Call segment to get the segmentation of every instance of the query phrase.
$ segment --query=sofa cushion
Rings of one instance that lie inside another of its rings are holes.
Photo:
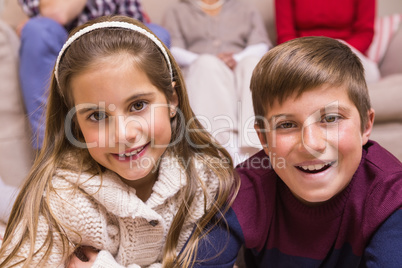
[[[390,42],[394,36],[398,29],[402,16],[401,14],[395,14],[379,17],[375,20],[374,34],[372,42],[367,52],[367,57],[377,63],[381,62],[388,48]]]
[[[369,93],[371,98],[372,106],[375,110],[375,122],[381,122],[398,121],[402,122],[402,104],[401,106],[402,98],[402,71],[401,73],[388,76],[383,78],[377,82],[368,84]]]
[[[0,175],[5,183],[10,185],[19,186],[27,174],[31,166],[33,153],[30,141],[31,137],[28,122],[25,114],[22,97],[18,81],[18,57],[19,39],[9,25],[2,21],[0,21],[0,92],[0,153]]]
[[[388,47],[386,52],[379,66],[380,68],[381,73],[383,77],[390,75],[400,73],[398,74],[402,74],[402,55],[401,51],[402,45],[402,22],[400,22],[399,27],[397,31],[393,36]]]
[[[400,142],[402,139],[402,122],[380,123],[376,122],[374,125],[370,138],[371,139],[376,141],[382,146],[389,151],[401,161],[402,161],[402,146],[400,146]]]

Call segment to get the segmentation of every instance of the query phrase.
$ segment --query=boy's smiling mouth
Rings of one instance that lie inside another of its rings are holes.
[[[300,165],[296,166],[296,168],[303,172],[308,173],[318,173],[326,170],[332,166],[336,161],[332,161],[332,162],[318,164],[304,165]]]

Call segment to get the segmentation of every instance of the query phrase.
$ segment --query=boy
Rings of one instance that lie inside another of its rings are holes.
[[[369,139],[374,120],[374,111],[371,107],[362,65],[356,55],[345,45],[334,39],[323,37],[304,37],[289,41],[274,48],[266,54],[255,68],[251,82],[251,87],[256,123],[255,128],[264,149],[237,167],[242,183],[240,191],[233,208],[242,230],[245,244],[245,260],[248,267],[363,267],[369,266],[384,267],[402,267],[402,163],[375,142]]]

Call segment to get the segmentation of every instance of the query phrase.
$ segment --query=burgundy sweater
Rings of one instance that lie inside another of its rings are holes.
[[[309,207],[297,200],[269,165],[269,159],[262,150],[237,168],[242,180],[241,190],[233,206],[237,221],[240,225],[246,248],[246,261],[250,267],[363,267],[380,265],[377,267],[402,267],[402,163],[375,142],[369,141],[363,148],[363,154],[361,162],[349,185],[340,193],[322,205],[315,207]]]

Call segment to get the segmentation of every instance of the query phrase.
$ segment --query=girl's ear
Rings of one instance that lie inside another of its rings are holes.
[[[375,112],[374,109],[370,109],[368,112],[368,120],[364,129],[364,130],[362,134],[362,145],[365,145],[367,142],[371,133],[373,126],[375,116]]]
[[[172,83],[173,93],[171,97],[169,103],[170,111],[170,117],[173,118],[176,114],[177,108],[179,103],[177,93],[175,87],[176,83],[174,80]]]

